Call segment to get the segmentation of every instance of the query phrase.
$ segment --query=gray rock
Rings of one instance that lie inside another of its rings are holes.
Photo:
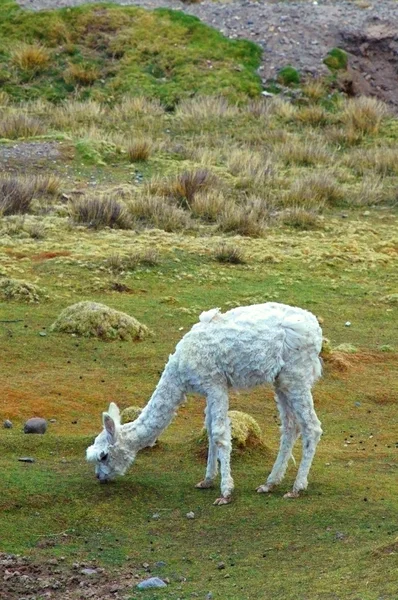
[[[167,584],[161,579],[157,577],[152,577],[146,580],[139,582],[136,587],[139,589],[162,588],[168,587],[167,586]]]
[[[25,423],[24,428],[24,433],[44,434],[46,432],[47,428],[47,422],[44,418],[35,417],[30,419]]]
[[[17,461],[29,463],[34,463],[35,461],[35,459],[30,457],[21,457],[17,459],[19,460]]]
[[[92,568],[85,568],[80,571],[80,573],[83,575],[87,575],[89,576],[97,574],[97,570]]]
[[[9,429],[13,427],[13,425],[11,421],[7,419],[6,419],[3,424],[3,427]]]

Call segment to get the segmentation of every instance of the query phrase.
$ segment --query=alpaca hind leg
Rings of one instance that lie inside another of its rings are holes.
[[[289,406],[288,400],[284,393],[280,390],[276,389],[276,402],[279,410],[281,421],[281,434],[279,451],[271,472],[265,484],[261,485],[257,488],[257,492],[262,493],[267,493],[273,490],[273,488],[281,482],[286,472],[289,460],[292,456],[292,451],[296,440],[300,433],[300,429],[294,413]]]
[[[217,445],[213,439],[211,423],[211,412],[208,405],[205,410],[206,417],[205,420],[205,425],[207,430],[208,436],[208,449],[207,466],[206,470],[205,479],[199,482],[195,487],[199,489],[206,489],[214,487],[214,479],[216,478],[218,471],[218,462],[217,458],[218,454],[218,450]]]
[[[296,479],[294,483],[292,492],[285,493],[285,498],[295,498],[299,496],[300,491],[305,490],[308,485],[308,476],[318,443],[322,434],[321,424],[314,409],[312,396],[310,390],[306,390],[301,393],[296,392],[290,395],[290,401],[300,427],[302,439],[302,456]]]

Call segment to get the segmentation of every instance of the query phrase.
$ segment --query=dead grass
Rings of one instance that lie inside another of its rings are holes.
[[[374,134],[378,133],[382,122],[390,113],[388,106],[379,100],[369,97],[358,97],[347,101],[342,113],[342,120],[349,130],[351,128],[363,134]]]
[[[21,111],[16,113],[7,114],[0,120],[0,138],[11,139],[27,138],[45,134],[45,128],[42,122],[36,118],[29,116]]]
[[[63,77],[66,83],[68,83],[85,86],[89,86],[94,84],[100,77],[100,72],[98,68],[94,65],[86,63],[80,63],[78,64],[70,63],[64,72]]]
[[[295,180],[287,194],[283,199],[284,206],[290,206],[299,207],[307,209],[310,208],[320,210],[326,205],[333,206],[341,204],[344,198],[344,191],[338,181],[331,175],[323,170]]]
[[[206,222],[212,223],[215,222],[228,202],[223,193],[218,190],[208,190],[196,194],[191,204],[191,213],[193,217],[199,218]]]
[[[305,106],[298,109],[296,116],[297,121],[305,125],[315,126],[314,127],[326,125],[331,119],[331,115],[320,105],[315,104],[310,106]]]
[[[77,224],[83,224],[90,228],[95,229],[106,227],[124,229],[128,229],[131,225],[130,216],[125,204],[111,197],[86,197],[74,199],[69,202],[69,213],[73,222]]]
[[[34,178],[30,179],[7,175],[0,177],[0,211],[1,215],[5,216],[17,214],[24,214],[29,213],[36,190],[36,181]]]
[[[270,215],[270,207],[266,200],[256,197],[250,197],[245,200],[244,204],[239,205],[230,203],[224,208],[217,221],[219,231],[226,233],[234,233],[250,237],[262,237],[265,233]]]
[[[229,103],[225,98],[209,96],[184,100],[179,103],[176,109],[175,114],[177,119],[183,121],[185,125],[193,125],[196,127],[198,123],[224,119],[232,119],[239,113],[239,109],[235,106]]]
[[[59,195],[62,184],[62,180],[57,175],[50,173],[45,174],[41,174],[37,175],[34,179],[35,189],[35,193],[39,195],[49,196],[56,197]]]
[[[294,165],[311,166],[320,164],[333,163],[333,156],[331,152],[323,142],[309,139],[302,140],[298,137],[294,137],[287,142],[275,147],[275,152],[280,159],[284,161],[286,165]]]
[[[226,264],[246,264],[246,260],[242,249],[237,246],[225,243],[221,243],[214,251],[214,256],[215,260],[221,263]]]
[[[111,119],[113,119],[117,122],[124,121],[129,122],[133,118],[141,116],[161,117],[164,115],[165,111],[160,102],[156,99],[150,99],[143,96],[135,96],[137,97],[126,98],[121,102],[114,105],[110,115]]]
[[[381,176],[392,175],[396,175],[398,172],[398,148],[394,147],[379,147],[375,148],[359,148],[353,151],[345,157],[345,163],[360,175],[364,175],[371,171]]]
[[[130,201],[128,207],[129,213],[133,221],[134,228],[154,228],[161,229],[167,232],[179,231],[193,228],[193,224],[187,211],[177,206],[171,204],[163,197],[156,196],[149,194],[142,194]]]
[[[248,149],[241,149],[237,148],[230,151],[227,162],[227,166],[230,173],[243,179],[243,186],[250,182],[254,187],[264,185],[269,180],[273,173],[273,166],[270,157],[263,153],[255,152]]]
[[[50,63],[51,57],[50,51],[46,47],[39,43],[35,43],[31,44],[21,44],[12,51],[11,58],[13,64],[21,70],[34,75],[42,71],[46,70]]]
[[[299,206],[293,206],[288,209],[282,211],[278,216],[278,221],[282,224],[298,230],[306,231],[310,230],[317,229],[322,225],[318,214],[313,210],[309,210]]]
[[[139,138],[134,138],[127,142],[126,147],[127,155],[131,163],[132,162],[143,162],[148,160],[151,155],[153,151],[154,147],[152,140],[148,138],[141,138],[137,137]]]
[[[216,187],[217,183],[217,179],[213,173],[206,169],[197,169],[199,170],[185,171],[167,179],[155,179],[150,182],[149,187],[149,191],[154,194],[163,196],[176,201],[178,206],[190,210],[191,206],[196,194]]]

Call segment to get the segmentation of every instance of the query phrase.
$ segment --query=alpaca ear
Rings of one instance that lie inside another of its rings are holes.
[[[106,429],[109,444],[114,444],[116,440],[117,434],[117,427],[114,420],[109,413],[105,412],[103,414],[103,424],[105,431]]]
[[[111,402],[108,409],[108,413],[112,418],[114,420],[116,427],[120,426],[121,422],[120,411],[116,403],[112,402]]]

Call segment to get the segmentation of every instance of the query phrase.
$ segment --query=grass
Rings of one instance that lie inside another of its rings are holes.
[[[0,417],[14,421],[14,429],[0,431],[3,479],[0,532],[2,551],[27,555],[38,562],[65,556],[65,564],[94,561],[122,577],[124,573],[155,574],[171,580],[167,589],[144,594],[150,599],[212,597],[230,600],[270,597],[282,600],[396,600],[397,458],[396,305],[397,272],[396,163],[397,119],[374,108],[363,127],[348,117],[346,100],[325,98],[326,82],[303,83],[304,101],[254,99],[238,104],[235,83],[228,102],[220,64],[208,97],[186,97],[183,88],[157,78],[158,70],[138,76],[137,96],[120,99],[116,84],[112,103],[101,99],[130,64],[119,35],[129,42],[134,19],[137,65],[147,68],[149,58],[137,58],[161,46],[166,26],[171,28],[170,41],[159,58],[162,67],[177,47],[181,70],[193,68],[195,50],[206,53],[219,35],[178,14],[103,6],[40,13],[33,16],[1,0],[1,60],[8,67],[14,45],[23,30],[25,44],[42,43],[67,64],[94,64],[106,81],[66,88],[57,63],[29,77],[17,93],[18,67],[11,67],[7,99],[2,95],[2,123],[18,114],[41,124],[41,134],[31,130],[0,141],[0,153],[9,156],[1,184],[18,190],[27,182],[31,191],[26,202],[17,197],[16,209],[0,218],[0,283],[19,282],[19,291],[44,292],[37,303],[4,295],[0,322],[2,395]],[[169,354],[203,309],[232,307],[266,301],[277,301],[305,307],[317,315],[334,349],[344,343],[358,348],[355,354],[339,354],[336,362],[325,361],[324,375],[314,391],[315,404],[325,432],[311,470],[309,490],[299,501],[285,502],[281,496],[292,484],[296,470],[291,463],[283,486],[270,497],[254,493],[269,471],[279,443],[278,419],[270,388],[231,394],[231,408],[252,414],[264,432],[267,449],[233,453],[232,467],[237,487],[233,504],[223,509],[211,506],[218,490],[199,492],[192,486],[203,477],[204,464],[195,441],[203,425],[203,399],[189,398],[156,448],[141,452],[129,473],[113,485],[99,487],[83,453],[101,427],[101,414],[112,398],[122,407],[143,406],[155,387]],[[64,308],[81,301],[99,302],[136,318],[154,333],[142,342],[106,342],[48,330]],[[35,414],[53,420],[45,436],[27,436],[21,432],[24,421]],[[146,160],[131,162],[127,147],[131,140],[154,140]],[[28,154],[44,141],[60,149],[56,158]],[[244,47],[224,41],[210,50],[216,54],[240,51]],[[157,23],[160,39],[139,37]],[[46,77],[57,99],[73,98],[52,105]],[[126,595],[135,600],[144,596],[132,587]],[[110,52],[117,72],[106,72]],[[34,456],[34,464],[19,463],[20,456]],[[15,105],[22,93],[35,100]],[[173,112],[170,108],[177,95],[184,98]],[[27,148],[24,161],[15,149]]]
[[[197,19],[181,12],[159,9],[151,12],[135,7],[121,7],[113,4],[89,5],[53,11],[30,12],[20,9],[11,0],[1,0],[0,9],[4,15],[0,27],[0,71],[5,73],[4,91],[17,100],[43,98],[58,102],[69,97],[108,101],[133,96],[147,96],[171,106],[190,95],[216,92],[231,99],[240,100],[258,95],[261,90],[261,82],[256,70],[260,63],[261,49],[253,43],[243,40],[229,40]]]

